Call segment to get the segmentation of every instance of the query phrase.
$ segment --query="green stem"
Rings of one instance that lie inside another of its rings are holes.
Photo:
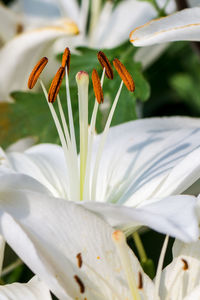
[[[148,259],[146,253],[141,240],[139,235],[138,232],[134,232],[132,235],[134,241],[140,258],[140,262],[141,260],[144,264]]]

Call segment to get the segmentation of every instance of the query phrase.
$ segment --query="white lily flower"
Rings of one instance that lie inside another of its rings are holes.
[[[51,27],[43,27],[36,30],[28,31],[22,34],[6,43],[4,47],[0,49],[0,63],[1,67],[0,78],[1,85],[0,98],[2,100],[7,100],[8,96],[10,92],[22,89],[27,89],[27,84],[24,76],[28,75],[36,61],[48,50],[50,56],[53,56],[53,51],[52,47],[50,47],[55,40],[62,37],[78,33],[78,29],[76,25],[71,20],[63,20],[58,23],[54,23]],[[49,81],[52,73],[52,69],[55,69],[55,66],[59,66],[57,62],[52,60],[51,69],[49,70],[49,74],[46,79],[47,83]]]
[[[186,40],[193,41],[200,41],[200,21],[199,23],[200,17],[200,7],[195,7],[193,8],[189,8],[160,19],[156,19],[150,22],[138,27],[131,32],[130,36],[130,40],[134,46],[148,46],[156,44],[169,42],[174,41]]]
[[[95,125],[99,104],[96,100],[89,128],[88,125],[88,90],[89,78],[88,74],[82,71],[77,74],[77,79],[79,99],[80,147],[80,157],[77,153],[70,97],[68,76],[66,71],[67,100],[69,121],[69,130],[66,122],[59,96],[58,103],[62,124],[60,124],[52,103],[48,102],[48,97],[44,86],[41,82],[47,101],[59,134],[62,146],[47,144],[38,145],[21,152],[10,152],[6,154],[2,152],[1,157],[1,172],[9,173],[9,167],[16,173],[28,175],[27,188],[33,190],[36,184],[35,180],[40,183],[41,191],[53,196],[80,203],[92,211],[102,216],[113,226],[122,228],[128,234],[132,232],[134,228],[144,224],[158,230],[187,241],[196,238],[197,234],[194,212],[195,198],[187,196],[169,196],[182,193],[196,182],[200,175],[200,166],[198,158],[200,153],[199,143],[200,133],[200,123],[199,119],[181,118],[156,118],[136,121],[114,127],[109,130],[113,115],[119,98],[123,83],[121,83],[112,107],[102,135],[95,135]],[[125,68],[119,61],[115,59],[114,63],[117,70],[119,64],[122,72],[123,81],[125,73],[129,89],[134,89],[134,83],[130,75]],[[97,73],[94,71],[92,76],[97,99],[100,103],[102,92]],[[49,100],[53,94],[55,101],[55,92],[53,88],[60,84],[60,69],[64,75],[64,67],[61,67],[55,77],[49,93]],[[138,207],[145,217],[140,216],[134,207]],[[113,71],[106,68],[106,73]],[[105,54],[100,53],[102,60]],[[5,181],[4,186],[10,186]],[[30,178],[35,178],[32,182]]]

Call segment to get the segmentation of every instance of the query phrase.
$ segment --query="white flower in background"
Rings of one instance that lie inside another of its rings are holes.
[[[10,99],[9,94],[14,91],[26,89],[26,85],[24,80],[37,60],[44,55],[44,50],[48,57],[55,58],[56,54],[67,46],[74,47],[82,45],[99,48],[112,48],[117,46],[128,39],[129,33],[131,29],[144,23],[156,17],[157,12],[152,5],[146,2],[134,0],[124,0],[115,7],[113,1],[108,1],[102,6],[101,0],[92,1],[91,13],[89,15],[89,0],[84,0],[80,7],[77,0],[19,0],[13,7],[17,14],[1,5],[0,6],[0,66],[1,64],[0,79],[1,84],[0,93],[0,100],[3,101]],[[46,78],[46,82],[52,78],[58,61],[51,59],[51,66],[48,71]],[[155,57],[155,52],[148,51],[149,56],[145,54],[145,61],[151,61],[152,54]],[[173,1],[170,1],[169,11],[173,11]],[[164,48],[160,45],[156,51],[156,55]],[[89,33],[87,30],[87,20],[90,15],[89,25]],[[162,0],[161,8],[166,1]],[[70,38],[70,36],[77,35],[75,38]],[[14,38],[13,38],[18,32],[18,35]]]
[[[200,41],[200,7],[195,7],[193,8],[186,9],[166,17],[160,19],[156,19],[148,23],[133,30],[130,35],[130,40],[134,46],[148,46],[156,44],[174,41],[186,40],[191,41]]]
[[[103,133],[99,135],[95,135],[95,127],[99,104],[103,99],[101,85],[96,70],[92,74],[92,78],[97,101],[95,101],[90,125],[88,128],[88,91],[89,77],[87,73],[82,71],[78,73],[76,77],[79,97],[80,151],[79,157],[77,153],[67,71],[66,75],[67,100],[69,123],[69,130],[67,125],[59,96],[57,100],[62,123],[61,125],[53,105],[65,72],[65,63],[69,67],[69,51],[67,47],[64,53],[62,65],[59,69],[51,85],[48,96],[42,81],[40,81],[49,107],[59,134],[62,146],[50,144],[43,144],[32,147],[23,152],[10,152],[6,154],[2,152],[1,157],[1,174],[12,172],[19,174],[19,181],[21,174],[29,175],[26,180],[27,188],[33,190],[37,181],[42,187],[42,191],[50,195],[79,203],[106,219],[112,226],[119,227],[129,234],[140,225],[144,224],[162,232],[166,232],[187,241],[196,238],[197,232],[193,231],[196,225],[194,214],[194,208],[195,202],[194,198],[187,196],[169,196],[182,193],[196,182],[200,176],[199,153],[200,123],[199,119],[181,118],[155,118],[130,122],[109,129],[123,84],[122,80],[111,108]],[[120,61],[115,59],[113,63],[129,90],[134,91],[134,83],[130,75]],[[29,80],[29,87],[33,86],[42,69],[48,58],[43,58],[34,70]],[[101,62],[105,67],[102,78],[103,85],[104,73],[112,77],[112,70],[107,59],[101,51],[98,55]],[[9,186],[9,180],[3,183],[1,178],[2,185]],[[134,207],[140,209],[135,211]],[[12,184],[12,175],[10,179]]]
[[[3,285],[1,282],[0,289],[0,299],[3,300],[50,300],[52,299],[49,290],[45,284],[35,276],[27,283],[15,283]],[[2,271],[2,266],[4,255],[4,250],[5,244],[3,239],[1,235],[0,238],[0,275],[2,276],[3,272]]]
[[[59,38],[77,34],[79,29],[75,23],[68,19],[53,20],[49,26],[38,27],[36,30],[28,30],[12,39],[9,39],[0,49],[0,66],[1,64],[0,79],[1,84],[0,91],[0,100],[8,100],[10,92],[22,89],[26,89],[26,81],[24,76],[28,76],[32,67],[39,58],[44,55],[44,52],[52,56],[56,55],[52,47],[51,47],[55,40]],[[15,22],[12,14],[9,19],[7,15],[12,13],[0,5],[0,19],[3,23],[5,18],[7,20],[4,25],[0,23],[3,34],[2,36],[0,31],[0,40],[5,43],[4,37],[9,37],[12,35],[12,31],[22,29],[23,25],[19,21],[19,17]],[[52,64],[51,64],[47,74],[46,81],[48,82],[52,76],[52,72],[58,65],[55,59],[52,59]],[[9,20],[13,23],[9,25]]]
[[[76,203],[45,195],[41,190],[42,187],[37,181],[33,190],[25,190],[26,186],[27,176],[18,180],[18,175],[13,175],[13,184],[8,189],[1,185],[0,190],[0,210],[1,214],[0,221],[0,233],[3,234],[8,243],[27,265],[44,281],[59,300],[79,299],[98,300],[119,300],[123,299],[132,300],[164,300],[195,299],[199,298],[180,298],[180,291],[185,296],[194,291],[196,286],[193,282],[194,271],[199,268],[192,269],[193,258],[181,253],[162,273],[163,262],[168,240],[167,236],[161,252],[156,276],[154,282],[145,274],[133,252],[127,246],[124,234],[120,231],[115,231],[103,220]],[[195,281],[200,281],[198,276]]]

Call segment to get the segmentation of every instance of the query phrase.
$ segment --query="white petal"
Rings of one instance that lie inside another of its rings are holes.
[[[77,23],[79,22],[80,14],[80,10],[77,0],[60,0],[56,1],[59,2],[64,11],[65,15],[72,19]]]
[[[96,197],[95,200],[101,202],[123,203],[129,206],[135,206],[148,199],[167,196],[183,192],[200,177],[199,165],[197,158],[200,136],[200,120],[198,119],[175,117],[170,118],[154,118],[140,120],[128,123],[111,128],[108,137],[101,160],[99,173],[97,181]],[[94,158],[100,137],[100,135],[95,141]]]
[[[49,190],[54,196],[58,196],[68,198],[69,187],[68,178],[68,172],[63,152],[62,147],[52,144],[41,144],[32,147],[27,150],[23,153],[14,152],[7,155],[11,165],[14,171],[28,175],[34,178],[40,182],[49,189]]]
[[[105,48],[110,48],[115,47],[125,41],[128,37],[129,33],[131,29],[144,23],[150,20],[156,16],[156,12],[152,5],[146,2],[139,1],[133,0],[124,0],[116,6],[111,15],[109,20],[106,24],[106,26],[103,26],[104,30],[102,28],[103,14],[99,21],[99,25],[97,25],[97,31],[94,33],[97,37],[96,43],[96,47],[102,46]],[[126,18],[123,17],[126,16]]]
[[[162,275],[161,286],[161,295],[166,294],[171,292],[175,300],[178,294],[180,299],[191,299],[194,290],[194,295],[198,295],[199,291],[198,287],[200,283],[200,241],[193,243],[186,244],[180,241],[175,240],[173,247],[173,256],[174,258],[171,264],[167,266]],[[182,269],[185,265],[184,260],[187,265],[187,270]],[[198,298],[192,298],[197,300]]]
[[[165,42],[185,40],[194,41],[200,41],[200,7],[196,7],[194,8],[186,9],[166,17],[159,19],[154,20],[133,30],[130,35],[130,40],[134,46],[146,46]]]
[[[32,69],[39,59],[43,56],[48,56],[48,46],[51,53],[52,49],[51,47],[53,42],[58,38],[78,33],[77,32],[77,26],[71,21],[68,20],[59,25],[57,25],[50,27],[42,28],[25,33],[20,35],[6,44],[0,51],[0,62],[1,68],[0,79],[1,85],[0,100],[7,100],[10,92],[22,89],[27,89],[27,81],[30,73]],[[51,63],[47,66],[47,71]]]
[[[19,283],[8,284],[3,286],[1,284],[0,289],[0,299],[3,300],[20,300],[24,299],[31,300],[50,300],[52,299],[49,291],[45,284],[36,277],[32,278],[29,282],[25,284]]]
[[[24,261],[39,277],[45,281],[58,298],[62,300],[79,298],[81,296],[90,299],[113,299],[112,297],[117,295],[119,299],[131,298],[127,282],[118,257],[116,254],[116,249],[111,237],[113,229],[101,219],[89,212],[79,205],[56,198],[47,197],[42,194],[31,192],[21,192],[15,189],[11,190],[1,188],[0,195],[0,223],[1,221],[0,229],[9,244]],[[138,276],[138,271],[142,271],[136,258],[132,254],[131,259],[136,276]],[[74,279],[75,274],[79,277],[85,286],[85,292],[80,295],[80,287]],[[81,268],[78,268],[76,255],[81,253],[83,263]],[[143,273],[144,285],[152,285],[151,281]]]
[[[14,189],[19,190],[27,190],[31,191],[36,192],[47,195],[51,195],[51,194],[47,188],[38,181],[31,177],[21,174],[15,173],[14,171],[4,168],[0,168],[0,180],[1,184],[5,189],[10,187],[11,185]]]
[[[2,44],[14,37],[18,32],[19,28],[20,23],[21,24],[19,16],[18,16],[11,11],[0,3],[0,46],[1,48]]]
[[[153,204],[148,204],[149,201],[146,201],[146,206],[145,204],[138,208],[137,209],[128,207],[121,206],[114,204],[87,202],[83,203],[84,207],[85,207],[103,218],[113,226],[119,228],[119,227],[125,231],[127,235],[131,234],[135,230],[141,225],[145,225],[155,230],[172,236],[187,242],[193,241],[197,239],[199,235],[197,218],[195,213],[196,203],[196,198],[191,196],[171,196],[158,201],[156,199],[152,200]]]
[[[175,240],[173,247],[173,257],[177,257],[182,255],[189,256],[193,257],[200,261],[200,241],[197,241],[193,243],[187,244],[182,242],[178,240]]]
[[[12,152],[16,151],[19,152],[24,152],[25,150],[29,148],[36,143],[37,139],[36,137],[25,137],[27,138],[23,138],[12,144],[6,149],[6,152]]]
[[[199,299],[200,297],[200,285],[198,285],[191,293],[186,296],[183,300],[190,300]]]
[[[144,69],[145,69],[151,65],[154,61],[160,57],[167,48],[170,45],[167,43],[163,43],[165,44],[151,46],[140,48],[137,51],[134,57],[134,60],[142,63],[143,70]]]

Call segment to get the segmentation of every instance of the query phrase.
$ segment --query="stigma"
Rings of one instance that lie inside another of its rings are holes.
[[[84,71],[79,71],[76,76],[76,80],[78,91],[79,119],[79,148],[75,136],[75,129],[73,117],[69,84],[69,75],[71,56],[68,46],[63,53],[61,65],[52,81],[48,93],[40,77],[48,61],[46,57],[40,60],[33,69],[28,81],[28,86],[31,90],[38,80],[42,88],[53,119],[58,133],[65,157],[68,171],[66,175],[69,183],[69,193],[65,196],[68,200],[75,201],[96,201],[96,186],[99,172],[99,168],[103,151],[111,123],[121,92],[123,83],[131,93],[135,91],[135,85],[131,75],[122,63],[116,58],[113,62],[114,67],[122,80],[114,98],[104,129],[102,133],[97,152],[93,168],[91,168],[91,161],[97,116],[99,107],[104,102],[103,85],[105,74],[109,81],[114,79],[114,73],[110,61],[102,51],[98,52],[97,57],[102,68],[102,73],[101,78],[95,68],[92,72],[92,84],[95,97],[91,119],[89,121],[88,112],[89,74]],[[60,88],[65,76],[65,81],[67,100],[67,118],[62,105],[59,95]],[[57,101],[59,114],[57,114],[54,106]],[[80,149],[79,156],[77,149]]]

